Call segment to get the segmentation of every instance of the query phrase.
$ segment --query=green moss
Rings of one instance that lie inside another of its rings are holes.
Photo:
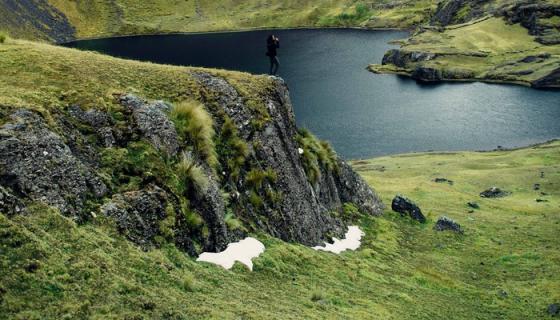
[[[224,220],[229,230],[246,230],[241,221],[235,217],[234,213],[229,209],[226,214],[224,218]]]
[[[172,205],[168,203],[166,209],[166,215],[165,219],[161,220],[159,224],[159,229],[160,233],[162,236],[166,241],[170,241],[174,238],[175,234],[174,229],[176,222],[176,217],[175,210]]]
[[[227,115],[224,115],[224,122],[221,128],[220,136],[216,145],[217,154],[219,155],[219,161],[225,174],[223,178],[225,181],[229,181],[231,184],[235,184],[239,178],[241,170],[245,164],[247,158],[249,154],[247,143],[238,136],[238,131],[233,122]]]
[[[342,209],[344,218],[347,219],[354,221],[359,218],[361,214],[358,208],[355,204],[351,203],[344,203]]]
[[[249,196],[249,201],[254,208],[258,210],[262,208],[264,206],[264,202],[260,195],[255,191],[253,190],[251,190]]]
[[[129,144],[127,148],[106,148],[101,150],[101,174],[107,184],[116,192],[122,192],[126,191],[137,190],[144,179],[152,179],[166,185],[174,180],[174,174],[169,170],[170,166],[169,160],[165,159],[151,144],[145,141],[136,141]]]

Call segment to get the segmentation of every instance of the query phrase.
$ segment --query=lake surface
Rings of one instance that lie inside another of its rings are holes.
[[[289,86],[298,124],[308,128],[321,138],[331,142],[339,154],[348,159],[353,159],[416,151],[475,150],[493,149],[499,145],[505,147],[522,146],[560,137],[560,91],[541,91],[519,86],[476,83],[461,83],[424,85],[407,78],[391,75],[376,75],[364,69],[370,63],[379,63],[385,51],[392,47],[386,42],[407,36],[403,31],[325,30],[291,30],[273,31],[281,40],[279,75],[285,79]],[[72,47],[102,52],[110,55],[160,63],[230,69],[260,74],[268,72],[268,59],[265,55],[265,40],[270,31],[252,31],[250,32],[129,37],[82,41],[68,44]]]

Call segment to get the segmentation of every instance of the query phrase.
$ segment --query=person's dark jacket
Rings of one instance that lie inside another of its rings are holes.
[[[279,43],[279,41],[275,40],[271,40],[273,41],[268,41],[267,46],[267,56],[272,57],[276,57],[277,55],[277,50],[280,46]]]

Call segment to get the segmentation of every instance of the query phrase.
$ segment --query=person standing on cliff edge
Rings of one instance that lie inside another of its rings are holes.
[[[268,56],[270,60],[270,75],[276,75],[277,72],[280,64],[277,55],[277,50],[280,46],[280,43],[278,38],[274,35],[269,35],[267,39],[267,49],[266,56]]]

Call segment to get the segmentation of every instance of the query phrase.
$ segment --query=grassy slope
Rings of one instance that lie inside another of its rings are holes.
[[[212,265],[195,262],[170,246],[144,253],[119,236],[110,222],[102,219],[80,227],[52,211],[37,206],[33,215],[9,219],[0,214],[0,263],[1,291],[0,318],[63,318],[90,317],[99,319],[118,318],[241,318],[248,319],[281,318],[285,319],[364,318],[393,319],[544,319],[547,305],[560,299],[559,247],[560,141],[538,147],[505,152],[402,155],[355,162],[354,167],[375,186],[387,203],[396,192],[403,192],[417,201],[430,218],[427,225],[419,225],[388,211],[382,219],[362,219],[361,224],[367,235],[360,250],[338,256],[283,242],[258,234],[268,250],[255,261],[254,273],[237,264],[231,272]],[[461,223],[467,232],[462,236],[432,230],[434,219],[441,214],[446,214]],[[494,184],[514,192],[509,198],[480,200],[477,193]],[[469,214],[465,203],[474,200],[480,203],[481,209]],[[455,181],[453,186],[431,182],[436,177],[446,177]],[[542,196],[532,189],[533,183],[540,183],[547,196]],[[535,198],[543,198],[550,202],[536,203]]]
[[[73,104],[79,104],[86,108],[96,108],[107,110],[115,106],[112,94],[127,92],[136,93],[148,99],[158,99],[176,102],[199,98],[201,88],[189,73],[202,69],[162,65],[119,59],[94,53],[79,51],[41,43],[8,39],[5,44],[0,44],[0,71],[0,105],[4,114],[10,107],[28,107],[44,113],[48,116],[49,111]],[[272,84],[267,76],[251,76],[244,73],[219,70],[208,70],[204,71],[222,76],[235,87],[247,99],[259,100],[259,95],[263,94]]]
[[[473,23],[450,27],[443,32],[439,32],[430,30],[416,35],[404,43],[401,49],[408,51],[430,52],[440,54],[436,59],[426,62],[410,63],[404,70],[392,65],[370,65],[371,70],[382,72],[392,72],[408,74],[418,65],[443,70],[470,72],[474,74],[473,80],[482,80],[498,78],[500,80],[523,83],[527,84],[546,75],[560,65],[560,45],[543,45],[535,41],[533,36],[528,34],[528,30],[519,25],[509,25],[499,18],[491,18]],[[537,55],[542,53],[548,53],[552,56],[544,62],[521,63],[517,61],[531,55]],[[526,75],[518,75],[514,73],[531,69],[533,73]],[[489,54],[485,57],[472,56],[473,53]]]
[[[380,27],[385,28],[392,27],[405,28],[426,21],[431,11],[435,9],[436,0],[408,0],[367,2],[350,0],[283,0],[279,1],[253,0],[246,1],[224,0],[213,1],[191,0],[153,0],[147,1],[125,0],[79,0],[75,1],[61,0],[48,0],[48,2],[65,14],[77,30],[77,36],[81,38],[128,34],[233,30],[256,28],[347,26]],[[12,25],[9,31],[15,36],[30,36],[29,30],[20,30],[21,26]],[[356,6],[361,6],[365,9],[359,15],[356,11]],[[387,6],[390,1],[393,5]]]
[[[259,235],[269,249],[256,261],[253,273],[238,265],[230,273],[212,265],[197,263],[171,246],[147,252],[139,250],[117,233],[111,222],[103,219],[79,226],[49,209],[37,207],[31,216],[8,218],[0,214],[0,318],[128,318],[341,318],[426,319],[434,318],[473,319],[503,318],[519,319],[543,317],[547,305],[560,299],[559,252],[560,141],[541,147],[510,152],[403,155],[357,162],[353,165],[379,192],[387,204],[397,191],[416,199],[429,217],[428,225],[419,225],[388,211],[382,219],[362,219],[361,224],[367,235],[360,251],[335,256]],[[2,115],[7,115],[10,106],[29,106],[48,114],[70,103],[105,109],[113,106],[110,92],[134,90],[149,98],[180,101],[200,90],[188,72],[196,69],[156,65],[124,60],[37,43],[10,40],[0,47],[0,102]],[[222,71],[211,71],[222,74],[249,99],[266,88],[267,78]],[[447,214],[466,228],[465,236],[433,232],[432,225],[439,214]],[[511,197],[497,200],[479,200],[477,193],[494,184],[514,192]],[[436,184],[430,181],[439,175],[456,181],[454,186]],[[477,199],[482,208],[469,215],[465,202]],[[548,196],[541,196],[531,188],[534,183],[540,183]],[[536,203],[535,198],[544,198],[550,202]],[[507,291],[507,297],[500,297],[500,290]]]

